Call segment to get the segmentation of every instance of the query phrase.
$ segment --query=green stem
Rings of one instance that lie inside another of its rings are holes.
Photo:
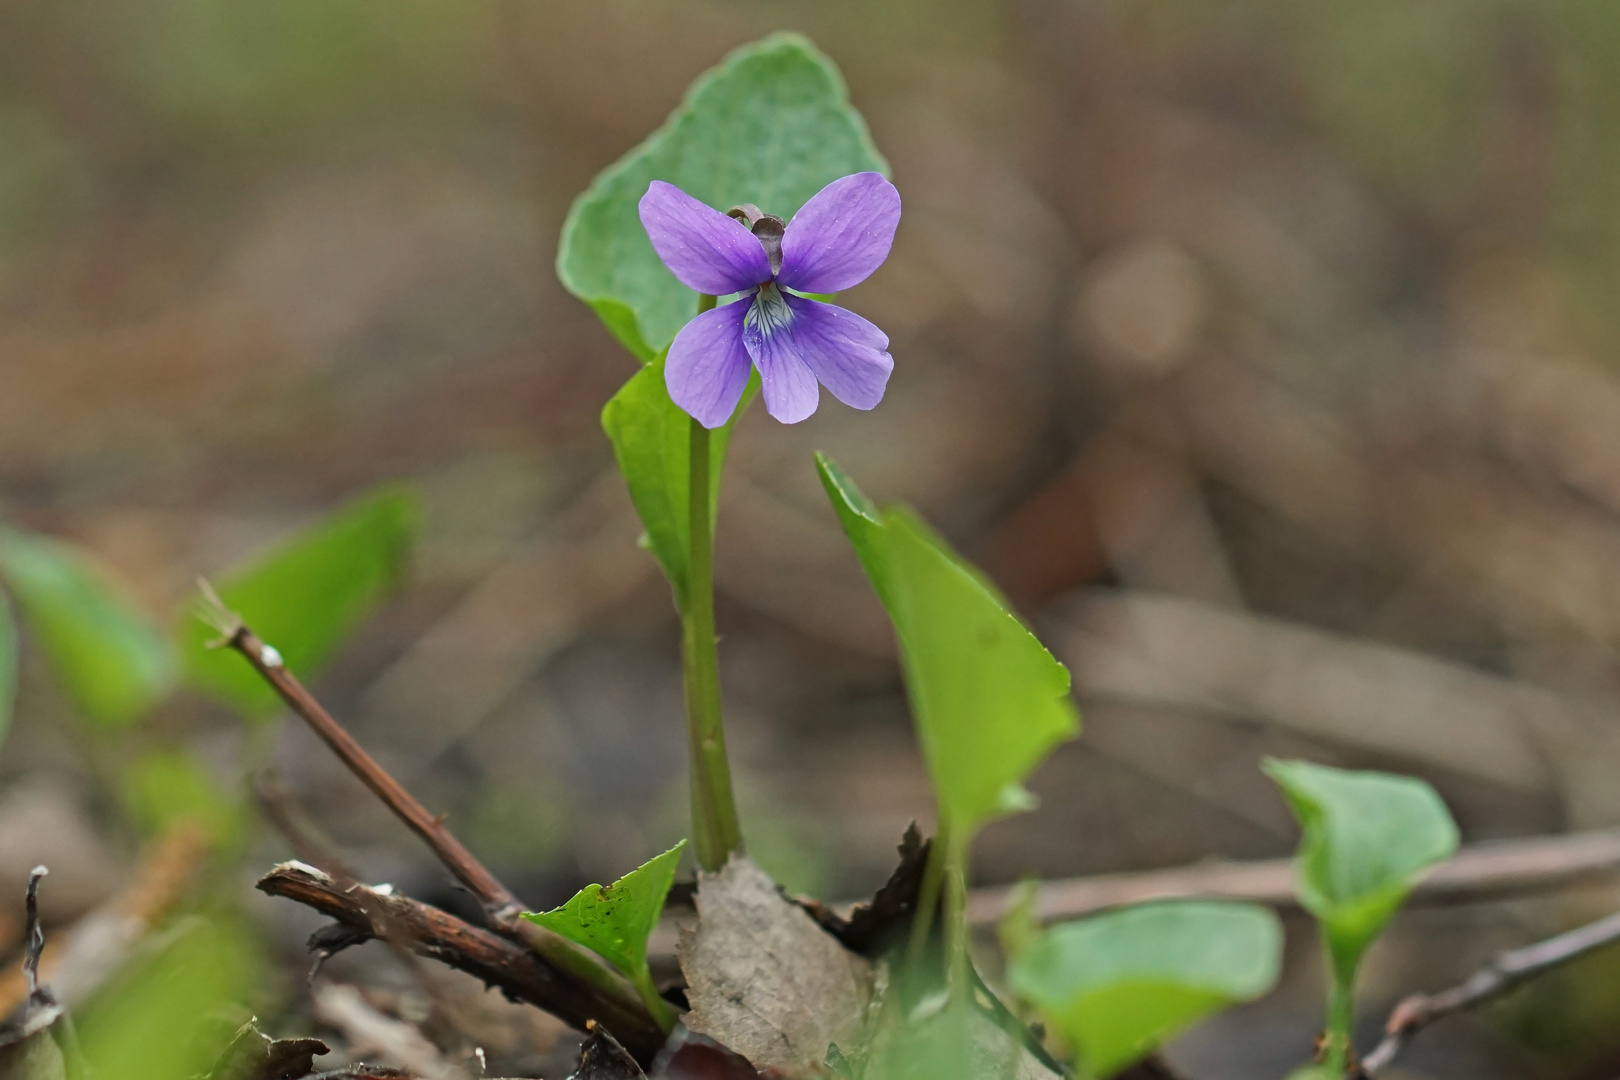
[[[947,833],[942,821],[932,841],[919,890],[917,906],[913,919],[907,951],[907,965],[915,971],[922,961],[938,908],[947,860]]]
[[[968,952],[968,934],[965,916],[965,877],[966,847],[952,844],[948,849],[945,871],[944,891],[945,911],[945,930],[948,964],[948,986],[953,998],[967,1000],[970,964]]]
[[[666,1032],[671,1031],[676,1023],[677,1017],[673,1009],[657,991],[648,968],[644,965],[630,980],[660,1028]]]
[[[722,869],[729,856],[743,847],[726,752],[721,707],[714,611],[711,485],[711,432],[694,418],[690,422],[689,465],[689,538],[687,583],[682,614],[684,676],[691,770],[691,788],[696,856],[701,869],[712,872]],[[714,308],[715,296],[700,296],[699,313]]]
[[[1329,1075],[1338,1080],[1347,1074],[1352,1038],[1354,1011],[1353,986],[1354,972],[1341,973],[1329,957],[1333,968],[1323,1052],[1324,1067]]]

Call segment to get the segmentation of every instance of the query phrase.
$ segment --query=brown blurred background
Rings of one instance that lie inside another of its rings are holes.
[[[0,517],[86,542],[166,622],[197,573],[217,573],[378,480],[407,479],[425,495],[428,527],[409,584],[318,685],[336,713],[536,906],[621,872],[684,833],[685,793],[676,623],[596,418],[634,363],[552,275],[557,230],[573,195],[662,120],[689,81],[734,45],[781,27],[804,30],[843,67],[907,207],[891,260],[846,301],[889,332],[897,369],[883,406],[865,415],[832,403],[791,429],[753,409],[735,439],[722,502],[718,573],[728,716],[751,846],[790,887],[846,897],[881,881],[905,823],[931,815],[884,620],[817,486],[810,451],[827,449],[876,497],[911,501],[1007,589],[1074,672],[1087,729],[1035,778],[1044,809],[990,829],[975,854],[981,882],[1286,854],[1296,832],[1256,762],[1267,752],[1421,774],[1440,787],[1471,841],[1620,823],[1620,127],[1620,8],[1605,0],[1234,0],[896,0],[816,3],[458,0],[103,0],[92,5],[0,1]],[[1595,960],[1492,1013],[1426,1034],[1409,1068],[1442,1076],[1598,1075],[1620,1027],[1620,973]],[[0,827],[83,847],[83,906],[104,894],[128,845],[47,681],[32,666],[1,763]],[[1600,892],[1407,915],[1370,963],[1368,1022],[1400,992],[1444,985],[1492,953],[1608,909]],[[443,875],[310,736],[286,725],[275,752],[284,780],[366,874],[435,896]],[[1299,969],[1275,999],[1200,1030],[1176,1051],[1205,1078],[1279,1075],[1302,1056],[1320,1009],[1310,935],[1298,925]],[[237,778],[242,733],[222,710],[181,698],[151,722]],[[266,837],[247,869],[285,854]]]

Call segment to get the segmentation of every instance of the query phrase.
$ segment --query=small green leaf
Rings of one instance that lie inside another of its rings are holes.
[[[1303,905],[1321,921],[1340,978],[1347,985],[1364,951],[1400,907],[1420,872],[1452,855],[1458,844],[1458,832],[1451,815],[1434,789],[1422,780],[1374,772],[1353,772],[1306,762],[1268,759],[1262,767],[1283,791],[1304,831],[1297,864],[1299,894]]]
[[[1069,694],[1069,674],[1011,611],[996,589],[907,508],[876,509],[834,463],[818,453],[817,462],[823,483],[866,571],[897,630],[909,696],[936,793],[942,822],[956,843],[963,843],[986,821],[1032,807],[1035,801],[1021,783],[1054,746],[1078,733],[1079,719]]]
[[[692,418],[671,401],[664,380],[664,361],[661,355],[637,372],[604,407],[601,424],[612,442],[618,463],[646,532],[644,542],[659,563],[674,590],[677,606],[685,610],[689,553],[688,489]],[[751,374],[748,386],[731,421],[710,433],[711,525],[717,506],[721,472],[731,431],[758,390],[758,372]]]
[[[183,822],[199,828],[212,845],[227,844],[237,837],[240,821],[239,804],[221,785],[203,762],[190,752],[179,750],[152,750],[137,756],[125,769],[121,780],[124,807],[141,834],[150,837]]]
[[[1106,1077],[1151,1052],[1157,1045],[1217,1010],[1264,995],[1274,985],[1279,971],[1283,931],[1271,911],[1249,904],[1186,901],[1147,904],[1113,911],[1051,928],[1015,957],[1008,974],[1013,990],[1040,1008],[1047,1020],[1074,1048],[1078,1073],[1088,1077]]]
[[[0,739],[5,738],[14,710],[17,688],[17,670],[18,658],[16,625],[9,601],[0,593]]]
[[[1025,877],[1016,884],[1006,912],[998,922],[996,929],[997,940],[1004,955],[1010,957],[1018,955],[1042,933],[1042,927],[1038,912],[1040,881],[1033,877]]]
[[[675,1018],[653,984],[646,958],[647,939],[656,925],[674,878],[686,840],[609,885],[589,884],[562,906],[547,912],[525,913],[523,917],[597,953],[613,964],[630,979],[653,1014],[668,1028]]]
[[[562,232],[556,269],[565,288],[591,305],[615,336],[643,362],[651,361],[693,316],[697,297],[670,274],[653,250],[640,222],[637,205],[653,179],[670,182],[704,203],[721,210],[749,202],[786,220],[823,186],[845,175],[870,170],[888,172],[834,64],[798,34],[777,34],[738,49],[691,85],[682,103],[659,130],[602,173],[573,204]]]
[[[313,676],[398,582],[419,529],[419,503],[413,491],[389,484],[354,501],[283,543],[274,551],[216,583],[221,599],[267,642],[279,650],[288,667],[300,676]],[[186,610],[179,630],[190,683],[252,717],[261,716],[276,707],[279,698],[240,658],[208,647],[219,635]]]
[[[589,884],[562,906],[547,912],[527,913],[523,917],[598,953],[630,977],[646,970],[646,942],[659,918],[686,843],[684,839],[674,847],[652,859],[610,885]]]
[[[243,1011],[263,993],[258,984],[267,968],[251,928],[233,919],[204,920],[193,916],[146,940],[132,958],[84,1008],[74,1013],[84,1058],[96,1075],[129,1080],[187,1080],[205,1073],[224,1048]]]
[[[106,728],[120,727],[137,719],[170,687],[175,666],[168,644],[82,548],[55,538],[0,529],[0,568],[42,650],[69,696],[89,719]]]

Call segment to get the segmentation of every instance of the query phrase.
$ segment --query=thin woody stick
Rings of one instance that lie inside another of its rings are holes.
[[[278,651],[261,640],[237,615],[229,610],[206,581],[198,581],[205,603],[199,615],[223,635],[219,644],[237,650],[346,765],[380,799],[433,850],[434,854],[483,904],[492,928],[525,944],[548,963],[601,995],[619,1002],[627,1012],[649,1015],[630,983],[598,959],[557,934],[521,918],[525,906],[421,804],[351,737],[287,668]]]
[[[1569,886],[1620,873],[1620,830],[1607,829],[1566,835],[1485,842],[1468,846],[1429,872],[1412,891],[1407,904],[1440,904],[1466,902]],[[1295,866],[1292,859],[1245,862],[1205,862],[1175,868],[1046,881],[1039,885],[1035,914],[1044,922],[1075,918],[1113,907],[1155,900],[1201,897],[1246,900],[1278,906],[1297,906]],[[973,925],[994,926],[1013,902],[1012,887],[973,889],[968,898],[968,918]]]
[[[335,881],[339,888],[359,900],[373,927],[381,931],[379,935],[414,979],[428,1001],[434,1018],[442,1019],[450,1014],[444,993],[427,975],[415,953],[408,929],[398,924],[384,905],[366,903],[371,891],[360,885],[358,877],[343,861],[315,824],[307,819],[291,795],[270,775],[266,774],[255,779],[252,788],[264,816],[291,846],[301,861],[325,873]],[[317,958],[307,980],[312,986],[332,951],[317,949]]]
[[[1431,1023],[1481,1005],[1534,978],[1551,971],[1604,946],[1620,941],[1620,911],[1607,917],[1536,944],[1502,953],[1459,985],[1434,995],[1414,994],[1398,1004],[1387,1021],[1385,1038],[1361,1062],[1362,1071],[1371,1076],[1390,1066],[1412,1036]]]
[[[517,943],[419,901],[362,885],[345,885],[316,868],[295,862],[277,865],[258,882],[258,890],[314,908],[357,932],[363,940],[394,932],[417,953],[473,975],[502,990],[512,1000],[532,1003],[582,1031],[594,1020],[608,1030],[644,1064],[649,1064],[664,1043],[664,1036],[637,997],[633,1011],[623,1000],[606,998],[567,979],[535,953]],[[386,913],[387,926],[379,924],[378,913]]]

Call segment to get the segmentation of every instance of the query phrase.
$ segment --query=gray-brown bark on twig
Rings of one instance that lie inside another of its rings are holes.
[[[1474,901],[1518,893],[1559,888],[1620,872],[1620,830],[1608,829],[1568,835],[1483,843],[1466,847],[1428,873],[1415,887],[1407,903],[1434,904]],[[1208,862],[1161,870],[1114,874],[1041,882],[1035,912],[1044,922],[1073,918],[1116,906],[1164,899],[1209,898],[1246,900],[1280,906],[1297,906],[1295,868],[1290,858],[1249,862]],[[968,896],[968,917],[974,925],[992,926],[1004,915],[1014,895],[1011,887],[975,889]]]
[[[325,873],[297,862],[277,865],[257,883],[260,891],[299,902],[331,917],[353,932],[349,944],[380,936],[389,931],[401,932],[416,953],[473,975],[502,990],[509,998],[538,1006],[582,1031],[594,1019],[614,1034],[640,1060],[650,1062],[664,1042],[664,1035],[643,1009],[627,1010],[620,1001],[572,980],[521,945],[419,901],[364,886],[342,886]],[[377,925],[376,911],[386,911],[389,926]]]
[[[203,617],[223,635],[221,643],[240,653],[293,711],[300,716],[362,782],[434,851],[439,860],[482,902],[492,928],[523,943],[560,976],[563,983],[574,985],[588,998],[615,1002],[614,1016],[655,1024],[649,1012],[629,983],[598,958],[556,934],[520,917],[525,906],[432,814],[362,748],[287,668],[278,651],[261,640],[237,615],[229,610],[206,581],[198,582],[204,597]],[[602,1024],[618,1032],[617,1022],[602,1017]]]
[[[1390,1065],[1414,1034],[1431,1023],[1477,1007],[1538,976],[1558,968],[1601,947],[1620,941],[1620,911],[1600,920],[1530,946],[1504,952],[1459,985],[1433,995],[1414,994],[1399,1003],[1389,1018],[1383,1040],[1361,1063],[1364,1072],[1373,1076]]]

